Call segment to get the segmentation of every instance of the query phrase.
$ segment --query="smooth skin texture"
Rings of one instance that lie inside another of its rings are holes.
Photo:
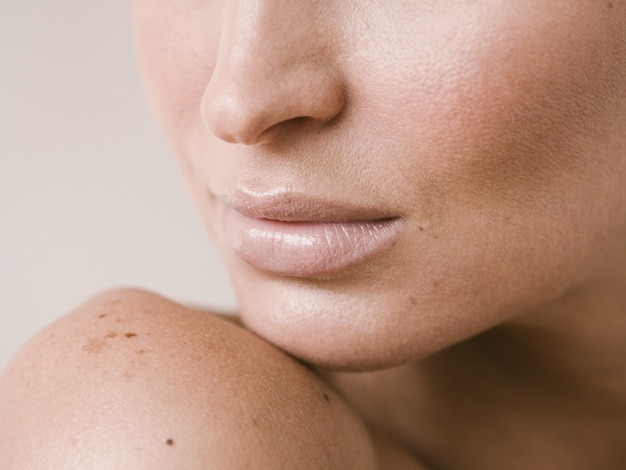
[[[255,468],[291,468],[292,462],[317,468],[410,468],[422,461],[438,469],[616,469],[626,463],[626,2],[589,0],[449,1],[135,0],[133,4],[138,54],[147,92],[159,123],[177,155],[199,211],[222,250],[237,290],[244,326],[287,353],[320,368],[320,374],[344,394],[347,404],[330,416],[320,413],[322,402],[309,406],[306,397],[319,395],[322,379],[304,377],[292,360],[259,339],[229,325],[227,336],[207,318],[200,329],[175,315],[166,323],[180,333],[204,331],[227,351],[241,349],[234,359],[187,352],[195,361],[156,361],[149,378],[162,389],[171,368],[186,378],[176,390],[190,396],[184,409],[198,407],[208,413],[225,412],[223,438],[240,441],[251,457],[272,458],[254,443],[263,434],[238,434],[253,412],[240,413],[192,390],[203,389],[215,376],[227,378],[213,392],[222,397],[236,384],[257,389],[260,375],[279,368],[273,379],[285,385],[286,400],[312,424],[299,435],[286,415],[278,414],[269,434],[291,433],[288,440],[277,439],[277,459]],[[403,230],[395,244],[381,255],[323,276],[283,276],[253,267],[235,255],[225,235],[223,193],[243,188],[252,194],[294,190],[308,196],[381,211],[401,220]],[[12,405],[0,418],[26,424],[29,411],[15,407],[25,390],[50,394],[45,381],[32,388],[19,378],[59,347],[38,339],[19,356],[0,388]],[[202,443],[217,432],[206,419],[180,421],[189,438],[202,466]],[[44,412],[43,430],[76,409],[74,399]],[[81,314],[61,321],[84,342],[92,336]],[[231,404],[236,407],[272,406],[271,396],[245,396]],[[150,336],[149,346],[176,344],[167,327]],[[102,371],[89,369],[89,380],[77,397],[101,386]],[[170,417],[182,414],[172,396],[155,399]],[[339,451],[325,458],[324,432],[330,432]],[[70,356],[71,369],[81,369],[89,356]],[[135,421],[152,430],[156,417],[143,414]],[[51,377],[65,377],[63,369],[51,364]],[[127,367],[129,354],[119,353],[117,365]],[[49,395],[35,395],[41,410]],[[204,366],[213,372],[195,377]],[[310,448],[296,443],[311,438]],[[130,311],[145,308],[142,299]],[[130,394],[121,403],[143,396]]]

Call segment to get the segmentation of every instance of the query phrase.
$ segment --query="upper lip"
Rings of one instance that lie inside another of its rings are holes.
[[[398,218],[387,211],[364,204],[357,204],[332,200],[324,197],[314,196],[301,192],[282,188],[270,191],[259,192],[238,188],[216,196],[226,205],[250,218],[265,219],[283,222],[318,223],[342,223],[372,221]]]

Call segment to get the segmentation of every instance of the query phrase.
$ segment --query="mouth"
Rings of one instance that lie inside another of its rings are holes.
[[[247,191],[238,191],[219,198],[224,205],[223,224],[226,237],[234,253],[244,261],[260,270],[279,275],[293,277],[324,277],[376,257],[391,247],[398,238],[403,224],[400,217],[387,214],[380,210],[362,205],[357,206],[313,198],[299,193],[280,190],[269,193],[254,193]]]

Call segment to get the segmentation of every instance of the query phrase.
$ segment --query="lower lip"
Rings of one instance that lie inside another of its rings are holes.
[[[224,215],[225,234],[234,252],[243,260],[258,269],[280,275],[295,277],[317,277],[331,274],[365,261],[378,255],[394,244],[400,234],[401,222],[398,218],[380,220],[331,223],[301,222],[286,222],[249,217],[231,208],[227,208]]]

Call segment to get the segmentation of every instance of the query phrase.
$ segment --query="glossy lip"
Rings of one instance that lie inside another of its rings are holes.
[[[399,236],[403,220],[380,210],[309,197],[301,193],[278,190],[266,193],[253,193],[249,191],[237,191],[218,197],[224,205],[224,231],[233,251],[243,260],[258,269],[280,275],[294,277],[323,277],[367,260],[378,255],[393,245]]]

